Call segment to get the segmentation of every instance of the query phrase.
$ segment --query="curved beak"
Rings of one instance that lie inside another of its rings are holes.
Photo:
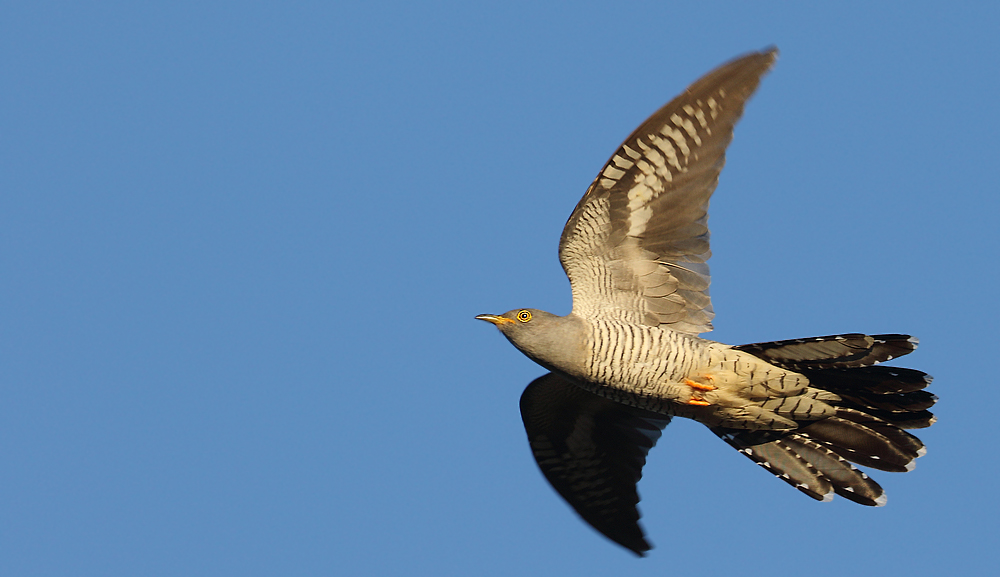
[[[505,323],[514,323],[514,321],[510,319],[501,316],[489,314],[480,314],[475,317],[476,319],[486,321],[491,323],[499,327],[501,325]]]

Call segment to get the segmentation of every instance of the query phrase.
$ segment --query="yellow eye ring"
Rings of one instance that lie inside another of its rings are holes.
[[[517,313],[516,317],[518,321],[525,323],[530,321],[532,317],[531,312],[527,310],[521,310]]]

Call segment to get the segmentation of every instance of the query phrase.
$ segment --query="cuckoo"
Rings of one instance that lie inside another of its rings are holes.
[[[816,500],[829,501],[835,494],[864,505],[881,506],[887,501],[882,488],[854,464],[885,471],[908,472],[926,447],[907,430],[930,426],[935,418],[928,410],[937,398],[924,390],[931,378],[918,370],[879,365],[915,350],[917,339],[901,334],[847,334],[732,346],[698,337],[713,328],[707,261],[710,255],[707,212],[737,120],[777,53],[774,48],[743,56],[713,70],[651,116],[621,144],[587,190],[569,218],[560,238],[559,258],[572,286],[572,311],[564,317],[529,308],[475,317],[494,324],[516,348],[550,372],[528,384],[520,399],[520,410],[533,456],[547,480],[587,523],[615,542],[641,556],[651,548],[639,523],[637,484],[648,454],[673,416],[684,417],[703,423],[718,437],[784,481]]]

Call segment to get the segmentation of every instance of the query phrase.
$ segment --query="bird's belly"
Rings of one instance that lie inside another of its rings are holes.
[[[596,325],[587,348],[590,354],[585,365],[585,373],[580,375],[587,383],[587,388],[603,397],[653,411],[677,415],[677,408],[685,404],[691,397],[690,388],[683,383],[692,375],[708,369],[712,363],[712,342],[653,327],[624,326],[608,323]]]
[[[605,398],[652,411],[691,418],[710,425],[722,425],[739,428],[784,428],[795,424],[763,407],[771,399],[797,397],[808,386],[808,380],[801,375],[781,369],[729,346],[658,328],[612,326],[603,330],[595,330],[586,375],[582,375],[586,388]]]

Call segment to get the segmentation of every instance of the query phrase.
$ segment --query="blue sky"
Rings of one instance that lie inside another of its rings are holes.
[[[1000,9],[990,3],[842,3],[825,7],[735,2],[135,3],[5,2],[0,20],[0,575],[610,575],[897,574],[986,573],[996,568],[998,538],[996,345],[998,274],[997,94],[1000,89]],[[921,337],[921,348],[901,363],[934,374],[939,423],[920,434],[930,448],[913,473],[876,475],[889,494],[889,506],[872,510],[848,502],[816,503],[776,480],[693,422],[674,422],[651,454],[640,488],[644,527],[657,549],[640,561],[584,525],[545,482],[529,454],[516,403],[526,383],[543,372],[473,315],[529,306],[566,314],[572,302],[555,250],[565,218],[618,143],[647,116],[703,73],[734,56],[772,44],[782,51],[738,127],[712,208],[714,339],[732,344],[846,332],[907,332]]]

